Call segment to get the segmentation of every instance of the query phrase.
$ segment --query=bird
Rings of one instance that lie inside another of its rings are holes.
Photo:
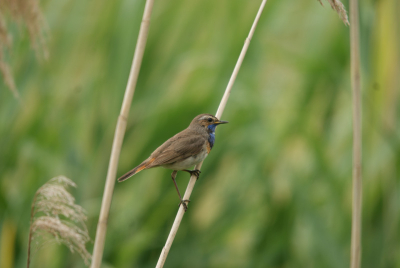
[[[229,123],[226,121],[222,121],[210,114],[200,114],[193,119],[187,128],[172,137],[166,141],[160,146],[145,160],[140,164],[119,178],[118,177],[118,182],[124,181],[143,170],[157,167],[161,167],[173,170],[171,176],[180,200],[180,205],[182,205],[186,213],[187,208],[187,203],[191,200],[183,200],[175,180],[178,171],[184,171],[196,176],[198,180],[201,171],[196,169],[192,170],[190,168],[200,163],[207,157],[214,145],[215,141],[215,130],[218,125]]]

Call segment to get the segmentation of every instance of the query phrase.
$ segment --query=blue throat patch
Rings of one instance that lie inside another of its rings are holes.
[[[215,142],[215,130],[217,125],[215,124],[211,125],[209,125],[208,128],[210,131],[209,135],[208,140],[210,144],[210,148],[212,148]]]

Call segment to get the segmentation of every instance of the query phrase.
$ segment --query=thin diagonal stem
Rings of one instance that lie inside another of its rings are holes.
[[[263,0],[257,14],[250,31],[248,37],[247,37],[239,57],[224,94],[217,111],[216,116],[217,118],[221,118],[223,112],[227,103],[230,93],[242,63],[248,48],[256,27],[267,0]],[[184,214],[185,212],[182,204],[179,209],[172,227],[168,237],[165,245],[160,255],[159,259],[157,263],[156,268],[161,268],[163,267],[172,244],[178,230]],[[191,177],[183,198],[185,200],[189,200],[190,196],[192,192],[197,179],[196,175],[192,175]],[[202,165],[202,162],[195,167],[195,169],[200,170]]]
[[[361,226],[362,204],[362,175],[361,171],[362,153],[362,137],[361,98],[360,58],[359,43],[359,23],[358,0],[350,0],[350,23],[351,74],[352,90],[353,112],[353,187],[352,214],[351,255],[351,268],[359,268],[361,264]]]
[[[117,124],[113,142],[111,154],[103,197],[94,246],[92,263],[91,268],[99,268],[101,264],[105,241],[108,217],[111,204],[112,196],[115,183],[118,162],[123,139],[125,132],[127,120],[136,85],[141,64],[146,44],[150,23],[150,19],[154,0],[147,0],[145,6],[144,12],[133,60],[127,85],[120,113]]]

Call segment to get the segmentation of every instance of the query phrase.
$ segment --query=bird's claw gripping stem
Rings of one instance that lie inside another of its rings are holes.
[[[201,171],[197,169],[193,170],[183,170],[185,171],[189,173],[190,173],[191,177],[193,175],[197,177],[197,179],[199,178]]]
[[[185,211],[186,212],[188,208],[186,202],[188,203],[191,201],[189,200],[182,200],[181,198],[181,201],[179,205],[183,204],[182,205]]]

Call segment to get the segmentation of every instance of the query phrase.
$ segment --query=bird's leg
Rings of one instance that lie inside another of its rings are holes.
[[[193,170],[188,170],[184,169],[183,171],[185,171],[189,173],[190,173],[191,176],[194,175],[198,178],[197,179],[199,178],[201,171],[197,169]]]
[[[175,179],[177,174],[177,170],[174,170],[172,174],[171,173],[171,177],[173,181],[178,194],[181,202],[179,203],[182,204],[183,207],[186,213],[187,210],[187,206],[186,202],[190,203],[190,200],[183,200],[180,193],[177,185]]]

